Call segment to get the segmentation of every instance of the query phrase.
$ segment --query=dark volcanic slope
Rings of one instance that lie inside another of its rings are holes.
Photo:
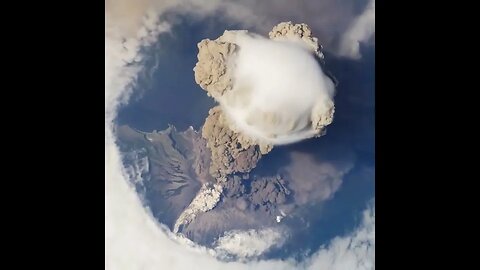
[[[172,126],[163,131],[148,133],[135,130],[127,126],[119,126],[117,132],[124,163],[131,180],[144,200],[145,206],[149,207],[156,219],[172,228],[176,220],[193,199],[203,183],[216,181],[209,175],[210,160],[210,152],[206,145],[206,141],[197,132],[190,128],[180,133]],[[215,208],[207,212],[198,213],[193,222],[183,227],[181,232],[194,241],[206,245],[213,243],[215,239],[226,231],[242,229],[258,229],[264,226],[277,226],[276,216],[280,215],[279,207],[288,209],[288,203],[292,201],[291,194],[285,181],[278,176],[259,177],[254,174],[237,173],[229,176],[223,184],[224,188],[220,201]]]
[[[183,132],[179,132],[172,126],[163,131],[158,132],[146,133],[134,130],[127,126],[120,126],[116,130],[125,166],[132,181],[143,198],[146,205],[151,208],[153,214],[159,221],[172,227],[180,213],[188,206],[200,188],[202,182],[213,181],[208,173],[208,158],[200,158],[209,156],[209,152],[205,150],[205,142],[197,132],[190,128]]]
[[[197,212],[191,221],[183,225],[179,231],[193,241],[202,245],[212,246],[219,237],[232,230],[244,230],[280,227],[283,232],[289,231],[288,227],[308,226],[308,221],[304,220],[305,214],[301,209],[330,199],[340,186],[344,175],[352,168],[352,161],[337,162],[333,160],[324,160],[318,152],[316,157],[306,153],[285,151],[289,161],[283,164],[274,163],[247,173],[237,172],[229,175],[221,182],[223,189],[220,200],[213,209],[206,212]],[[164,131],[148,133],[134,130],[127,126],[119,126],[117,132],[125,166],[132,182],[143,199],[145,206],[150,208],[154,216],[158,221],[167,225],[172,229],[179,216],[190,204],[204,183],[216,183],[209,172],[211,157],[207,142],[200,134],[191,128],[179,133],[172,125]]]

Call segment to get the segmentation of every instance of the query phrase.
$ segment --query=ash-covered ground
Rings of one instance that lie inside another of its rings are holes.
[[[227,176],[222,183],[222,190],[218,201],[208,196],[205,201],[211,200],[215,206],[205,211],[197,211],[194,218],[182,225],[178,231],[199,244],[215,247],[215,242],[226,233],[234,231],[260,230],[264,228],[271,228],[284,233],[283,237],[287,238],[291,229],[288,224],[298,226],[299,215],[295,212],[300,208],[316,204],[328,199],[339,188],[343,177],[351,168],[351,163],[327,162],[321,163],[308,154],[293,151],[290,155],[292,162],[286,166],[275,166],[275,160],[265,162],[257,173],[255,169],[248,173],[235,173]],[[209,151],[206,147],[206,140],[202,138],[200,133],[191,128],[180,132],[173,127],[163,131],[148,133],[137,131],[127,126],[120,126],[117,131],[121,149],[124,153],[124,163],[137,190],[156,218],[174,230],[179,218],[198,194],[202,193],[202,185],[217,183],[208,171],[211,160]],[[309,226],[305,221],[302,226]]]

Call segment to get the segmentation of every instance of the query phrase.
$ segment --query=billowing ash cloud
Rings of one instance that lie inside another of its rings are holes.
[[[217,40],[203,40],[199,45],[199,60],[194,70],[197,83],[219,102],[222,110],[226,115],[228,127],[261,145],[271,145],[286,144],[321,135],[325,127],[333,121],[334,105],[333,101],[334,87],[333,83],[323,72],[319,62],[321,54],[318,50],[319,46],[316,38],[312,38],[310,28],[304,24],[281,23],[270,34],[272,40],[243,31],[227,31]]]
[[[202,128],[202,137],[207,140],[207,145],[211,152],[211,161],[209,171],[212,176],[218,179],[222,179],[227,175],[238,172],[243,173],[247,173],[253,169],[257,164],[262,155],[267,153],[272,149],[271,145],[265,144],[256,145],[250,138],[243,136],[243,134],[233,131],[229,126],[229,122],[219,105],[209,110],[209,114]]]
[[[293,143],[309,138],[323,135],[327,126],[332,123],[334,112],[334,84],[323,72],[320,63],[323,59],[323,54],[317,38],[313,36],[310,28],[305,24],[294,24],[290,22],[284,22],[275,26],[269,34],[270,39],[249,32],[245,30],[227,31],[215,40],[205,39],[198,43],[198,61],[194,68],[195,82],[221,105],[211,109],[202,129],[202,137],[207,140],[207,145],[211,151],[210,175],[223,182],[226,176],[233,173],[248,173],[256,166],[261,156],[271,151],[274,145]]]

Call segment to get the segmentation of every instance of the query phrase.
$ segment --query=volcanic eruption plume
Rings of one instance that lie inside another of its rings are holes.
[[[227,169],[226,174],[234,172],[223,165],[237,160],[242,154],[255,160],[251,166],[242,166],[241,172],[247,172],[253,168],[261,155],[269,152],[274,145],[288,144],[324,134],[325,127],[332,122],[334,111],[334,83],[322,70],[320,63],[323,57],[317,38],[313,37],[310,28],[305,24],[295,24],[284,22],[274,27],[269,34],[270,39],[244,31],[226,31],[216,40],[204,39],[198,45],[199,51],[197,64],[194,69],[196,82],[212,97],[218,102],[219,106],[211,110],[203,129],[203,135],[212,151],[212,172],[216,176],[222,175],[221,171]],[[217,169],[214,161],[218,159],[223,160]]]

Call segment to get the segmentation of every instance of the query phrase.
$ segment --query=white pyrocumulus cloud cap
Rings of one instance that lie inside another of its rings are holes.
[[[223,109],[241,131],[250,136],[272,144],[285,144],[295,142],[312,137],[318,133],[312,123],[312,116],[329,114],[333,107],[334,84],[323,72],[313,53],[300,42],[271,40],[257,36],[238,34],[236,42],[240,48],[239,52],[232,60],[234,85],[232,90],[223,95],[220,100]]]

